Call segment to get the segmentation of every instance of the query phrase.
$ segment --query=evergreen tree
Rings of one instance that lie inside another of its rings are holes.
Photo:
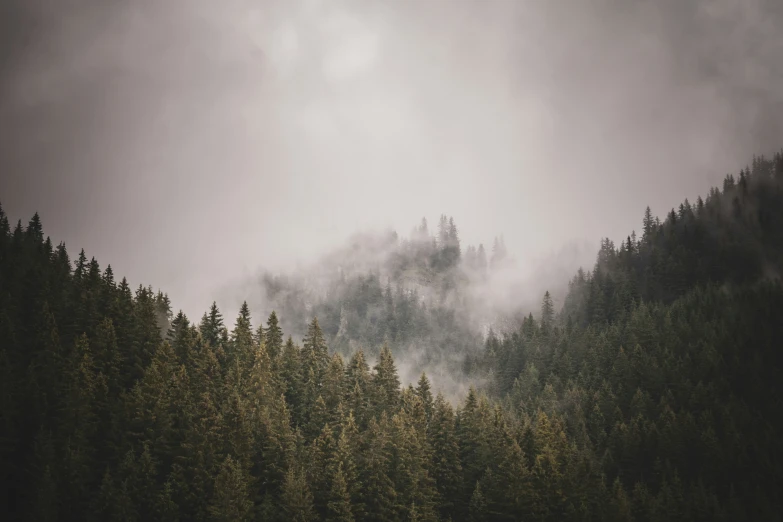
[[[299,355],[299,349],[293,342],[292,338],[289,336],[282,353],[280,369],[283,383],[284,383],[284,391],[285,398],[291,409],[295,414],[296,418],[299,419],[303,400],[303,385],[302,366]]]
[[[211,520],[220,521],[241,521],[250,520],[253,504],[249,496],[249,490],[248,477],[238,462],[227,456],[223,462],[215,479],[213,496],[208,508]]]
[[[470,522],[484,522],[488,520],[487,507],[486,502],[479,483],[477,482],[470,500],[469,509]]]
[[[351,501],[341,463],[340,462],[332,480],[332,487],[330,493],[330,498],[328,504],[328,510],[326,520],[330,522],[352,522],[355,520],[351,509]]]
[[[643,221],[643,229],[642,241],[644,244],[648,244],[652,241],[652,237],[653,229],[655,225],[651,212],[650,208],[648,205],[645,210]]]
[[[277,315],[275,311],[272,311],[267,321],[267,327],[264,332],[264,341],[270,356],[273,360],[278,358],[282,351],[283,347],[283,333],[278,321]]]
[[[228,351],[228,355],[226,362],[227,367],[231,367],[236,363],[243,367],[249,367],[252,363],[252,356],[254,349],[255,341],[252,329],[249,308],[245,300],[242,305],[233,330],[231,334],[231,342]]]
[[[441,510],[446,515],[456,516],[455,505],[462,493],[462,469],[460,461],[460,446],[456,436],[454,415],[451,407],[439,393],[433,404],[433,414],[428,436],[432,446],[432,475],[435,479],[438,492],[441,499]]]
[[[542,328],[548,329],[552,324],[554,320],[554,306],[549,291],[546,291],[542,302],[541,309],[541,324]]]
[[[379,424],[374,418],[370,421],[364,445],[360,479],[363,486],[360,504],[362,506],[365,520],[374,520],[389,522],[396,520],[398,511],[397,502],[397,493],[388,472],[390,463],[389,448],[390,442],[387,427],[387,420],[384,414]]]
[[[388,345],[384,345],[381,350],[378,363],[375,367],[375,374],[373,377],[374,388],[379,411],[391,411],[398,405],[400,384],[393,358]]]
[[[200,326],[201,334],[204,340],[216,348],[221,344],[225,342],[227,337],[222,316],[215,302],[213,302],[209,311],[202,319]]]
[[[303,473],[290,468],[283,483],[281,495],[281,507],[286,520],[294,522],[309,522],[316,519],[315,513],[313,507],[313,498]]]
[[[371,376],[362,350],[358,350],[351,358],[346,369],[345,380],[345,388],[346,392],[345,405],[352,411],[360,426],[365,426],[368,419],[367,417],[369,413]]]
[[[428,423],[432,417],[433,405],[433,398],[429,381],[425,373],[422,373],[417,385],[416,392],[417,396],[420,398]]]

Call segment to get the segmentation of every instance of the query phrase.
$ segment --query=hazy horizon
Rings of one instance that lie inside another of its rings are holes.
[[[391,227],[404,237],[425,216],[433,229],[441,212],[455,217],[463,245],[483,243],[490,250],[493,237],[503,233],[509,250],[528,274],[553,258],[569,268],[593,259],[603,236],[619,241],[640,225],[645,205],[660,217],[687,197],[692,201],[750,162],[753,155],[778,151],[783,135],[783,39],[778,32],[781,8],[772,1],[632,2],[439,1],[421,2],[334,1],[114,2],[73,0],[56,2],[9,1],[0,10],[0,182],[0,202],[13,223],[38,211],[53,242],[65,241],[73,259],[81,248],[135,285],[148,283],[170,294],[174,307],[197,319],[215,298],[230,317],[239,304],[228,288],[266,268],[275,271],[311,264],[356,232]]]

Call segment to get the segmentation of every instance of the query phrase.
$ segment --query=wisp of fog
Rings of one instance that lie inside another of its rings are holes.
[[[464,244],[478,245],[501,233],[526,278],[554,257],[566,273],[585,262],[584,241],[597,251],[600,236],[623,238],[645,204],[662,214],[686,194],[699,195],[754,153],[770,153],[783,133],[781,4],[767,0],[645,1],[430,0],[389,2],[357,0],[96,1],[80,0],[31,2],[12,0],[1,7],[0,104],[0,192],[10,216],[26,216],[38,209],[51,234],[111,262],[118,272],[165,289],[188,314],[197,318],[215,297],[230,317],[242,298],[225,290],[234,281],[252,280],[260,269],[279,272],[299,262],[308,267],[360,230],[392,228],[403,234],[423,216],[454,215]],[[541,288],[528,288],[524,293],[537,302]]]

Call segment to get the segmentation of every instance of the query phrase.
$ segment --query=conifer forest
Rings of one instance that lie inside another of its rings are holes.
[[[783,0],[0,0],[0,522],[783,522]]]
[[[369,266],[342,262],[318,290],[310,293],[291,278],[266,275],[261,282],[274,307],[255,317],[246,303],[235,317],[225,317],[215,303],[198,318],[179,312],[177,297],[114,273],[110,263],[48,237],[38,214],[17,223],[0,211],[0,519],[12,521],[277,521],[281,522],[700,521],[776,521],[783,514],[783,153],[757,158],[694,202],[686,200],[663,216],[639,208],[639,223],[626,223],[628,236],[618,244],[604,238],[594,264],[571,275],[565,296],[556,302],[549,291],[537,297],[537,310],[501,323],[474,314],[472,290],[506,263],[505,243],[500,235],[490,246],[462,244],[457,223],[445,215],[432,227],[424,219],[408,237],[381,234],[369,248],[384,254]],[[457,391],[442,389],[425,368],[439,368],[467,386]],[[409,385],[400,376],[403,363],[417,374]]]

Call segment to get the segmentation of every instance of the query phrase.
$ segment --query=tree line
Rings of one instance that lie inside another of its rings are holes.
[[[327,335],[317,319],[311,319],[300,344],[285,334],[275,311],[255,326],[246,304],[229,326],[215,304],[196,322],[173,310],[168,296],[145,286],[131,287],[82,251],[72,263],[64,245],[53,246],[37,216],[12,228],[0,208],[0,464],[4,511],[10,520],[262,520],[279,521],[710,520],[779,520],[782,467],[780,394],[783,294],[779,279],[783,247],[783,155],[759,159],[696,205],[684,204],[661,221],[646,212],[641,239],[630,235],[620,248],[605,240],[593,271],[576,275],[562,310],[556,311],[547,293],[538,316],[528,316],[517,331],[489,333],[482,352],[465,360],[465,374],[484,376],[486,384],[453,404],[432,389],[426,374],[415,385],[401,386],[391,348],[382,345],[372,368],[362,348],[345,355],[327,348]],[[453,249],[456,232],[446,220],[443,244]],[[381,288],[380,303],[394,291]]]

